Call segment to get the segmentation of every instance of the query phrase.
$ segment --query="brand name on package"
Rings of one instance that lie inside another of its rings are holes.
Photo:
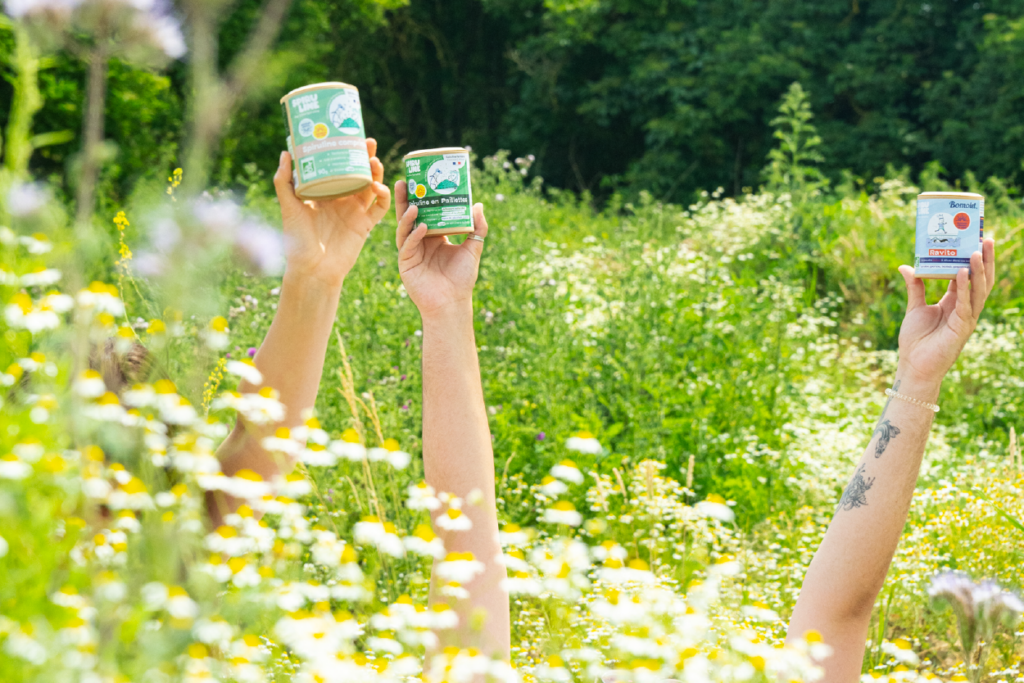
[[[954,209],[978,209],[978,202],[963,202],[949,201],[949,208]]]
[[[315,94],[311,94],[298,97],[292,100],[292,107],[299,113],[306,113],[312,111],[319,110],[319,97]]]

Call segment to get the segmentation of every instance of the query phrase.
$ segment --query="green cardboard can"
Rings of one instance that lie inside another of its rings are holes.
[[[472,233],[474,229],[472,214],[472,202],[469,152],[463,148],[452,147],[414,151],[404,156],[409,203],[418,207],[417,224],[425,222],[428,227],[428,236]]]
[[[372,181],[358,90],[355,86],[338,82],[329,82],[305,86],[290,92],[281,99],[287,130],[287,143],[294,162],[293,181],[296,195],[303,200],[328,199],[350,195],[365,189]]]

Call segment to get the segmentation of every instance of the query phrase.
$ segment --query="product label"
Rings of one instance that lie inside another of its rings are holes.
[[[472,202],[470,182],[470,166],[468,152],[461,152],[417,157],[405,160],[408,197],[409,203],[418,206],[417,223],[422,222],[427,224],[429,230],[461,228],[472,230],[473,226],[471,212]]]
[[[354,174],[370,176],[370,170],[358,92],[348,88],[324,88],[290,98],[283,105],[286,109],[286,124],[290,113],[291,127],[289,131],[290,145],[299,182],[303,184],[322,178]]]
[[[915,271],[920,275],[932,275],[955,276],[960,268],[969,268],[970,255],[979,250],[983,236],[984,200],[940,198],[919,198],[917,204],[916,240],[915,245]]]

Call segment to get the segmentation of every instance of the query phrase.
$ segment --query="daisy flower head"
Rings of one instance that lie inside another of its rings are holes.
[[[126,474],[125,481],[117,488],[113,490],[107,498],[107,505],[113,510],[128,510],[151,509],[155,506],[145,484],[139,478]]]
[[[539,489],[543,494],[555,499],[568,491],[568,486],[562,481],[550,475],[542,479]]]
[[[403,469],[408,465],[411,460],[411,455],[401,450],[398,441],[392,438],[388,438],[383,443],[381,447],[370,449],[367,454],[368,459],[372,462],[385,461],[393,467],[397,469]]]
[[[21,480],[29,476],[32,472],[32,467],[20,459],[14,453],[10,453],[0,457],[0,479]]]
[[[694,507],[696,512],[702,516],[717,519],[723,522],[732,522],[735,518],[735,514],[724,498],[717,494],[710,494],[706,500],[697,503]]]
[[[551,468],[550,474],[559,479],[575,484],[579,484],[583,483],[584,479],[583,475],[576,464],[571,460],[566,459]]]
[[[35,270],[20,277],[20,284],[25,287],[33,287],[38,286],[43,287],[52,285],[56,283],[60,280],[62,275],[60,271],[55,269],[49,269],[44,267],[40,267]]]
[[[265,449],[272,452],[293,455],[299,452],[302,447],[300,443],[291,438],[291,433],[288,427],[278,427],[273,436],[266,437],[261,440],[261,446]]]
[[[101,375],[98,371],[91,369],[86,369],[81,372],[72,387],[74,392],[79,396],[85,398],[97,398],[103,395],[106,391],[106,386]]]
[[[92,419],[100,421],[129,423],[132,421],[127,419],[127,415],[116,394],[108,391],[99,397],[91,404],[82,409],[83,415]]]
[[[50,252],[53,248],[53,244],[45,234],[41,233],[36,233],[30,236],[19,236],[18,243],[22,245],[30,255],[41,255]]]
[[[395,525],[389,522],[382,522],[375,516],[366,516],[354,526],[354,536],[357,543],[361,545],[374,547],[383,552],[394,557],[401,557],[405,555],[405,547],[397,533]]]
[[[292,437],[297,440],[302,441],[309,441],[315,444],[325,446],[329,444],[330,438],[326,431],[323,430],[319,421],[315,416],[309,415],[302,424],[292,429]]]
[[[403,541],[406,547],[410,552],[439,559],[445,556],[445,551],[443,542],[433,531],[429,525],[421,524],[417,526],[412,535],[405,537]]]
[[[504,526],[499,532],[499,540],[503,546],[517,546],[524,545],[529,542],[530,538],[528,531],[523,529],[517,524],[509,523]]]
[[[45,307],[35,308],[31,297],[23,292],[14,294],[5,308],[5,317],[9,325],[14,328],[25,329],[34,334],[49,329],[56,329],[60,324],[60,320],[55,311]]]
[[[577,511],[572,503],[568,501],[559,501],[545,511],[542,518],[545,522],[553,524],[563,524],[571,526],[579,526],[582,522],[582,515]]]
[[[307,478],[302,474],[298,472],[293,472],[285,477],[275,481],[278,495],[294,499],[303,497],[312,493],[312,486]]]
[[[566,442],[566,447],[571,450],[587,454],[597,455],[602,453],[604,449],[599,442],[590,432],[585,431],[581,431],[576,434],[568,438]]]
[[[512,595],[518,595],[537,596],[543,591],[543,587],[540,581],[533,577],[527,572],[523,571],[515,571],[508,577],[502,581],[502,587]]]
[[[330,443],[329,450],[339,457],[354,462],[360,462],[367,457],[367,453],[366,448],[362,445],[360,437],[357,431],[353,428],[349,428],[344,431],[340,439]]]
[[[446,581],[455,581],[459,583],[467,583],[485,570],[484,564],[476,559],[472,552],[452,552],[447,554],[442,562],[438,563],[435,568],[440,578]]]
[[[447,511],[436,518],[435,523],[438,527],[447,531],[464,531],[472,528],[472,523],[468,516],[462,513],[462,511],[456,507],[450,507]]]
[[[425,480],[421,480],[418,484],[407,487],[407,493],[408,497],[406,503],[407,507],[412,510],[428,510],[432,511],[438,509],[441,503],[435,495],[435,490]]]
[[[882,651],[900,663],[912,666],[917,666],[920,662],[918,655],[913,651],[911,643],[907,640],[903,638],[899,638],[893,642],[886,640],[881,644]]]
[[[330,467],[337,463],[338,456],[322,444],[312,443],[298,452],[298,459],[308,466]]]
[[[203,340],[210,349],[217,351],[225,349],[229,343],[229,329],[228,322],[223,316],[215,316],[202,333]]]
[[[248,500],[257,500],[272,493],[272,487],[257,473],[249,469],[241,469],[232,476],[222,478],[221,487],[224,492],[236,498]]]
[[[117,286],[95,281],[86,288],[79,291],[75,298],[80,308],[99,314],[107,314],[116,318],[124,316],[125,312],[124,305],[120,297]]]
[[[262,383],[263,379],[262,373],[257,369],[253,361],[249,358],[245,358],[240,360],[230,360],[226,365],[226,369],[228,373],[235,375],[247,382],[254,385],[258,385]]]

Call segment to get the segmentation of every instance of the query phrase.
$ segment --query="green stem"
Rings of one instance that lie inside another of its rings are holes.
[[[17,75],[13,82],[13,96],[11,104],[10,117],[6,132],[5,166],[14,176],[21,176],[26,173],[32,151],[31,138],[32,121],[35,114],[42,106],[42,100],[38,87],[39,59],[26,31],[21,25],[13,24],[15,42],[13,65]]]
[[[101,162],[101,150],[104,132],[104,114],[109,56],[101,38],[97,48],[92,52],[88,61],[88,85],[83,122],[83,144],[82,163],[77,195],[77,205],[76,224],[82,226],[91,219],[94,209],[96,184]]]

